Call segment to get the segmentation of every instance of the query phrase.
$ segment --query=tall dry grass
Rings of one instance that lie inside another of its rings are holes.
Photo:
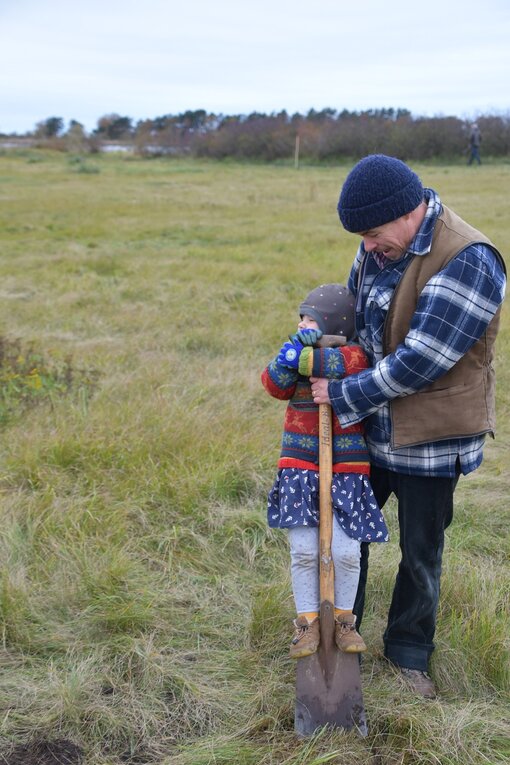
[[[1,155],[2,196],[0,226],[2,234],[0,334],[37,347],[48,359],[72,357],[74,365],[96,371],[98,384],[92,396],[54,396],[27,410],[21,406],[3,427],[1,456],[0,611],[2,636],[0,698],[3,755],[38,741],[69,740],[82,747],[89,765],[197,765],[213,763],[288,765],[350,762],[377,765],[503,765],[510,755],[508,497],[509,329],[505,310],[497,357],[499,431],[480,470],[460,483],[454,522],[448,535],[433,673],[442,692],[439,700],[425,704],[408,693],[382,658],[382,633],[398,558],[394,504],[386,510],[393,541],[373,551],[364,632],[369,648],[362,670],[370,736],[323,731],[308,741],[297,741],[293,732],[294,669],[287,655],[292,607],[285,536],[266,527],[264,498],[274,476],[284,409],[262,391],[258,375],[295,325],[297,304],[316,282],[346,279],[357,242],[336,223],[336,197],[347,168],[303,168],[96,157],[93,172],[77,172],[81,164],[60,155],[31,152]],[[425,183],[437,189],[445,202],[487,233],[504,250],[510,234],[507,212],[510,164],[481,167],[416,167]]]

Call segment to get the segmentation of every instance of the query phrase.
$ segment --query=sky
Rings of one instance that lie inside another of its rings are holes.
[[[217,114],[248,114],[254,111],[269,113],[286,109],[290,114],[326,108],[355,111],[390,107],[408,109],[416,116],[456,116],[468,120],[484,114],[510,115],[510,2],[506,0],[442,0],[434,4],[405,0],[166,0],[0,0],[0,133],[23,133],[33,130],[36,123],[53,116],[80,121],[88,132],[96,127],[99,117],[109,114],[132,117],[133,121],[198,109]]]

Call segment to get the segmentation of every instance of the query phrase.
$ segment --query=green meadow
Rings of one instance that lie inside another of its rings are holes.
[[[510,760],[510,588],[509,543],[510,331],[508,310],[504,310],[497,352],[498,433],[495,442],[489,439],[482,468],[459,482],[454,521],[447,534],[441,602],[432,671],[440,691],[439,700],[423,702],[409,693],[382,657],[382,633],[399,556],[395,504],[389,503],[385,514],[393,539],[373,549],[363,633],[368,646],[361,672],[370,735],[323,730],[309,740],[298,740],[293,732],[294,666],[287,656],[293,613],[285,535],[266,528],[266,494],[275,476],[285,404],[270,398],[260,385],[260,373],[296,325],[298,304],[311,288],[324,281],[346,281],[358,240],[341,229],[336,213],[337,194],[349,167],[301,167],[109,156],[72,157],[49,152],[21,151],[0,154],[1,517],[0,537],[0,763],[29,762],[42,741],[73,743],[86,765],[501,765]],[[508,259],[510,164],[471,166],[414,165],[425,185],[435,187],[445,203],[489,235]]]

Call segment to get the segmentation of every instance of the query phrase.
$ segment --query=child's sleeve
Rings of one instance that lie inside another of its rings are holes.
[[[300,355],[299,368],[299,373],[307,378],[311,376],[334,379],[340,379],[368,368],[368,358],[359,345],[348,345],[334,348],[304,348]]]
[[[290,369],[278,363],[277,357],[265,368],[261,375],[261,380],[264,387],[269,394],[277,399],[286,400],[290,399],[294,394],[299,373],[298,370]]]

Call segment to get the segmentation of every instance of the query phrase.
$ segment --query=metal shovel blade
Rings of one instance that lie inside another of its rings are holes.
[[[333,604],[324,600],[321,604],[320,622],[321,626],[321,641],[317,652],[307,657],[297,660],[296,677],[295,730],[299,736],[312,735],[319,727],[328,726],[349,729],[356,728],[363,737],[368,733],[362,694],[358,654],[347,654],[337,649],[334,640],[334,613]]]

